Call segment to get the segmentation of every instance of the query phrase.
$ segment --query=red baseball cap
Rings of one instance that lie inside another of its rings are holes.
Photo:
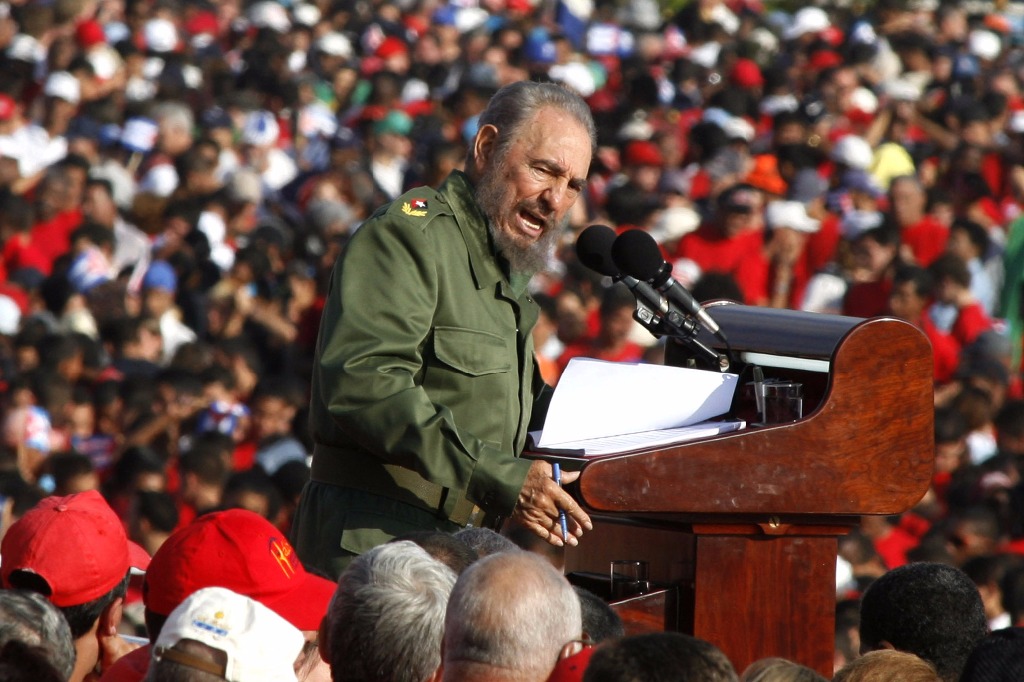
[[[98,44],[106,43],[106,36],[102,24],[92,18],[79,23],[75,30],[76,38],[80,46],[84,49],[88,49]]]
[[[583,680],[584,674],[591,658],[595,650],[595,646],[587,645],[574,655],[559,659],[552,672],[548,678],[547,682],[579,682]]]
[[[624,151],[624,163],[628,165],[639,166],[661,166],[665,163],[660,150],[657,145],[652,142],[644,140],[634,140],[627,144]]]
[[[749,88],[760,87],[764,85],[764,78],[759,66],[753,60],[745,58],[739,58],[735,63],[729,77],[730,81],[738,87],[745,88]]]
[[[49,600],[59,608],[81,605],[107,594],[124,578],[130,568],[145,570],[151,560],[144,549],[127,539],[122,522],[99,493],[94,490],[62,497],[54,496],[45,498],[11,526],[0,545],[1,560],[0,573],[5,587],[11,587],[9,579],[14,571],[24,571],[35,573],[46,581],[51,591]]]
[[[13,98],[6,94],[0,92],[0,121],[8,120],[14,116],[16,104]]]
[[[811,69],[818,70],[823,70],[841,65],[843,61],[842,57],[834,51],[830,50],[818,50],[810,55],[808,65]]]
[[[375,52],[375,56],[381,59],[387,59],[396,55],[409,53],[408,47],[402,39],[394,36],[389,36],[383,40]]]
[[[336,583],[307,572],[283,534],[266,519],[248,510],[233,509],[204,515],[172,534],[155,554],[146,575],[143,599],[147,608],[160,615],[168,615],[192,593],[206,587],[224,587],[260,602],[302,631],[317,630],[336,588]]]

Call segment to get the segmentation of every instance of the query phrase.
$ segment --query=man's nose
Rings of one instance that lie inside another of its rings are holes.
[[[556,181],[549,186],[542,195],[541,199],[549,211],[559,215],[571,206],[572,200],[567,184],[560,181]]]

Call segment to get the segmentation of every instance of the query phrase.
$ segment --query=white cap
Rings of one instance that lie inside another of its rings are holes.
[[[93,69],[97,78],[104,80],[112,78],[123,65],[123,61],[115,49],[106,44],[92,48],[85,57]]]
[[[836,162],[858,170],[866,170],[870,167],[873,160],[873,152],[869,143],[861,137],[853,135],[846,135],[836,142],[832,149],[831,156],[832,160]]]
[[[322,14],[319,8],[315,5],[308,3],[300,3],[292,6],[292,15],[296,24],[304,26],[313,27],[320,21]]]
[[[1010,131],[1016,133],[1024,133],[1024,110],[1019,111],[1015,111],[1009,118],[1007,126]]]
[[[483,26],[490,17],[490,13],[486,10],[480,7],[463,7],[455,10],[454,24],[456,29],[461,33],[473,31]]]
[[[595,93],[596,85],[593,72],[585,65],[579,62],[569,62],[565,64],[557,64],[550,67],[548,74],[552,81],[564,84],[584,98],[589,97]]]
[[[878,98],[872,91],[864,87],[857,87],[851,92],[849,102],[853,108],[867,114],[873,114],[877,112],[878,108]]]
[[[700,216],[694,209],[684,206],[670,206],[661,211],[654,224],[649,231],[652,237],[659,243],[674,241],[697,229],[700,223]]]
[[[335,31],[324,33],[314,43],[314,48],[323,53],[331,56],[349,59],[353,57],[353,47],[351,41],[344,35]]]
[[[155,18],[146,22],[143,29],[145,47],[152,52],[163,53],[172,52],[178,47],[179,37],[177,27],[169,19]]]
[[[258,146],[270,146],[277,142],[280,132],[280,127],[275,117],[271,112],[264,110],[248,113],[242,128],[241,138],[243,143]]]
[[[153,664],[164,658],[189,667],[191,661],[200,665],[209,662],[173,648],[183,640],[192,640],[226,653],[227,662],[221,676],[229,682],[294,682],[296,678],[293,666],[305,642],[302,633],[276,613],[256,601],[221,587],[199,589],[173,610],[165,623],[153,648]]]
[[[6,55],[11,59],[31,63],[39,62],[44,60],[47,54],[46,50],[38,40],[32,36],[24,33],[19,33],[12,38],[6,50]]]
[[[786,30],[784,36],[786,40],[792,40],[800,37],[808,33],[817,33],[825,30],[831,27],[831,23],[826,13],[823,9],[816,7],[804,7],[795,13],[792,23]]]
[[[898,78],[886,82],[883,86],[885,94],[892,100],[914,102],[918,101],[924,92],[922,86],[906,78]]]
[[[728,139],[733,140],[740,139],[749,142],[753,140],[755,134],[755,130],[752,124],[742,117],[735,116],[725,121],[721,127]]]
[[[986,61],[993,61],[997,59],[1002,49],[1002,44],[1000,38],[994,33],[990,31],[981,29],[970,31],[968,38],[968,51],[975,56]]]
[[[251,6],[248,13],[248,18],[251,25],[257,28],[268,28],[283,34],[291,29],[291,22],[287,12],[280,3],[269,0],[264,0]]]
[[[57,71],[51,73],[48,77],[45,83],[43,93],[47,96],[62,99],[73,104],[79,104],[81,96],[81,90],[79,81],[70,73],[66,71]]]
[[[881,226],[883,222],[883,216],[881,212],[877,211],[854,210],[845,214],[842,219],[841,224],[841,231],[844,238],[851,241],[855,240],[867,232]]]
[[[803,203],[796,201],[771,201],[766,208],[766,222],[770,228],[788,228],[805,233],[816,233],[820,228],[820,221],[807,216],[806,208]]]
[[[715,41],[709,41],[691,50],[688,57],[691,62],[708,69],[714,68],[718,60],[721,50],[721,44]]]
[[[18,331],[21,318],[21,313],[20,309],[14,300],[10,297],[6,295],[0,295],[0,334],[8,336],[14,336]]]

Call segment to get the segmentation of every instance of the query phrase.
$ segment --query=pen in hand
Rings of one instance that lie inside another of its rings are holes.
[[[566,511],[562,510],[559,510],[559,519],[563,538],[563,542],[568,542],[568,532]],[[557,463],[552,463],[552,469],[553,477],[556,484],[560,487],[562,486],[560,465]]]

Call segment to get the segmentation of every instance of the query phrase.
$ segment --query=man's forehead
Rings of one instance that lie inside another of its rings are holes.
[[[539,110],[525,127],[525,133],[519,140],[529,158],[555,165],[576,177],[585,177],[591,164],[592,147],[589,133],[584,125],[567,112],[551,108]]]

